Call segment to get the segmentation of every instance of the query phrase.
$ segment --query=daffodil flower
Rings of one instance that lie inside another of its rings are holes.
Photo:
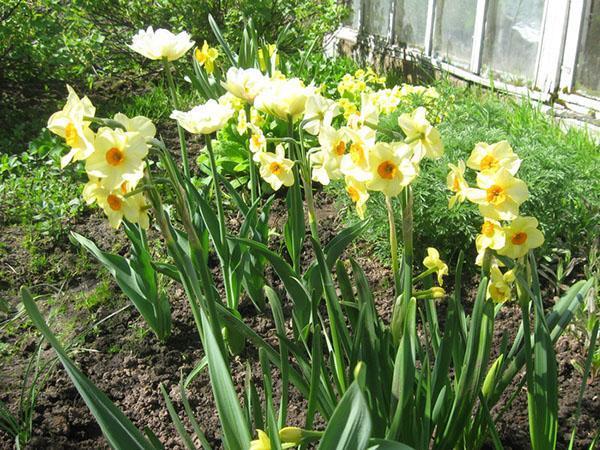
[[[124,181],[128,182],[131,188],[135,187],[139,180],[143,177],[144,159],[148,152],[148,147],[142,134],[138,132],[127,132],[120,129],[113,129],[106,127],[102,127],[98,131],[95,141],[95,150],[86,160],[85,168],[88,175],[102,179],[102,183],[106,189],[110,191],[122,185]]]
[[[283,145],[279,144],[276,148],[276,152],[261,152],[255,153],[254,158],[260,165],[260,175],[275,191],[280,189],[283,184],[288,187],[294,184],[294,174],[292,170],[294,163],[292,160],[285,158],[285,151]]]
[[[411,114],[405,113],[399,116],[398,120],[398,124],[405,134],[413,149],[413,161],[418,162],[424,157],[433,159],[437,159],[442,156],[444,149],[439,132],[429,122],[426,118],[427,110],[423,107],[419,107]]]
[[[251,441],[249,450],[271,450],[271,442],[268,435],[263,430],[257,429],[258,438]]]
[[[503,274],[497,265],[492,265],[490,269],[490,278],[487,289],[487,298],[492,300],[496,303],[503,303],[512,299],[512,285],[514,282],[515,278],[513,270],[510,270]]]
[[[365,183],[357,180],[350,176],[345,176],[345,182],[346,186],[345,189],[350,198],[355,205],[357,212],[358,216],[362,219],[364,219],[366,210],[366,205],[369,198],[369,194],[366,188]]]
[[[501,141],[493,144],[478,143],[475,147],[467,161],[467,166],[475,170],[483,172],[495,172],[502,168],[506,169],[512,176],[516,175],[522,160],[515,154],[507,141]]]
[[[250,151],[253,153],[257,153],[266,151],[267,146],[267,142],[265,137],[261,129],[257,127],[250,125],[250,129],[253,131],[250,137],[249,144]]]
[[[225,81],[221,82],[222,86],[229,92],[235,96],[245,101],[250,104],[253,104],[256,97],[267,85],[269,80],[260,70],[253,68],[245,69],[232,67],[227,71]]]
[[[505,236],[505,245],[498,250],[498,254],[506,256],[515,259],[526,255],[529,250],[535,248],[540,247],[544,241],[544,235],[538,228],[538,222],[535,217],[519,216],[506,227],[503,229]]]
[[[497,171],[492,173],[485,172],[480,172],[477,177],[477,185],[479,189],[469,188],[467,192],[467,198],[471,201],[479,205],[480,212],[484,217],[488,217],[497,220],[514,220],[518,215],[519,206],[528,198],[529,194],[526,184],[522,180],[515,178],[506,168],[501,168]]]
[[[220,96],[217,100],[220,105],[228,107],[234,111],[239,112],[244,109],[244,101],[230,93],[231,92],[227,92]]]
[[[409,146],[403,143],[390,144],[392,143],[379,142],[371,149],[369,161],[371,176],[366,182],[366,186],[369,190],[382,192],[385,196],[392,197],[396,196],[401,192],[403,188],[409,185],[417,176],[417,170],[414,164],[409,160],[410,150]]]
[[[214,71],[214,61],[218,58],[219,54],[217,49],[209,46],[206,39],[203,44],[202,48],[196,48],[194,55],[199,64],[204,67],[208,74],[212,74]]]
[[[376,134],[375,130],[368,127],[363,127],[356,130],[355,129],[345,128],[344,131],[351,141],[347,153],[343,155],[340,165],[340,169],[343,174],[351,177],[361,182],[365,182],[371,178],[370,166],[369,161],[371,150],[375,144]]]
[[[423,259],[423,264],[427,269],[434,270],[437,274],[438,283],[441,287],[443,284],[443,276],[448,275],[448,268],[447,264],[442,261],[439,254],[438,250],[430,246],[427,250],[427,256]]]
[[[450,170],[447,177],[447,187],[455,194],[449,199],[448,208],[453,208],[456,203],[464,203],[469,187],[464,177],[465,167],[464,161],[460,160],[457,166],[449,163],[448,166]]]
[[[62,110],[52,114],[48,121],[47,128],[52,132],[65,139],[66,144],[72,149],[61,158],[61,166],[63,168],[73,160],[84,160],[92,154],[94,150],[94,132],[89,128],[90,122],[86,117],[93,117],[95,113],[95,108],[87,97],[80,99],[71,86],[67,85],[68,95],[67,101]]]
[[[194,134],[202,134],[207,135],[222,129],[232,117],[234,112],[229,106],[219,104],[215,99],[210,99],[205,103],[195,107],[189,111],[185,112],[179,111],[173,111],[169,118],[175,119],[181,127]]]
[[[149,118],[142,116],[136,116],[132,118],[128,118],[125,114],[119,113],[114,115],[114,120],[122,124],[128,132],[137,132],[141,134],[144,138],[146,140],[154,138],[156,134],[156,130],[155,126]]]
[[[83,197],[87,204],[91,204],[95,202],[102,208],[108,219],[110,226],[116,229],[119,228],[124,218],[133,223],[138,223],[142,228],[147,229],[149,225],[148,211],[149,207],[143,194],[136,194],[128,197],[124,196],[130,191],[128,182],[124,182],[115,189],[109,190],[103,185],[102,180],[96,177],[91,177],[90,181],[85,186],[83,192]]]
[[[140,54],[152,60],[160,60],[165,59],[169,61],[173,61],[182,57],[194,44],[187,32],[183,31],[176,35],[170,31],[165,29],[158,29],[155,31],[151,26],[144,30],[139,30],[137,34],[133,36],[132,42],[128,47]]]
[[[328,99],[320,95],[316,94],[307,98],[304,116],[304,120],[306,121],[303,127],[304,130],[313,135],[318,135],[322,126],[330,126],[335,117],[340,114],[340,109],[336,102]]]
[[[502,248],[505,244],[506,237],[501,225],[499,222],[489,218],[484,218],[484,222],[481,228],[481,234],[477,235],[478,246],[483,249],[488,248],[495,250]]]
[[[310,159],[312,170],[312,179],[324,185],[329,184],[330,180],[340,179],[343,175],[340,169],[341,161],[347,150],[347,141],[349,140],[344,130],[337,130],[330,126],[322,125],[318,138],[320,146],[311,150],[317,150],[310,154]]]
[[[366,125],[372,126],[378,123],[379,119],[379,110],[374,97],[373,94],[361,93],[361,106],[360,110],[352,114],[347,118],[348,126],[353,129],[358,129]]]

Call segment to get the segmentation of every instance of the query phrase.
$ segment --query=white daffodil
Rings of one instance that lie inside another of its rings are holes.
[[[254,106],[259,110],[286,121],[290,118],[295,121],[304,113],[307,100],[314,92],[314,88],[310,86],[308,88],[299,78],[292,78],[283,80],[270,80],[266,88],[259,93],[255,100]]]
[[[335,101],[326,98],[319,94],[315,94],[307,98],[304,116],[304,120],[306,121],[303,127],[307,132],[313,135],[318,135],[322,126],[330,126],[333,120],[341,111],[338,105]]]
[[[410,153],[410,149],[408,145],[401,143],[391,143],[379,142],[371,149],[369,161],[371,176],[366,182],[366,186],[369,190],[382,192],[385,196],[392,197],[397,196],[405,186],[409,185],[417,177],[417,170],[414,164],[409,159]]]
[[[160,29],[154,30],[151,26],[144,30],[139,30],[137,34],[133,36],[132,43],[127,46],[132,50],[152,60],[157,60],[166,59],[169,61],[173,61],[182,57],[187,51],[193,47],[194,43],[190,38],[191,37],[187,32],[183,31],[176,35],[170,31],[165,29]]]
[[[255,153],[254,158],[260,165],[260,176],[276,191],[283,185],[288,187],[294,184],[294,174],[292,169],[295,161],[285,158],[285,151],[282,144],[277,145],[275,153],[269,152],[263,152]]]
[[[235,112],[227,105],[221,105],[215,99],[210,99],[205,103],[195,107],[189,111],[185,112],[174,110],[169,118],[176,119],[179,125],[191,133],[196,134],[202,134],[207,135],[222,129],[232,117]]]
[[[94,132],[89,128],[90,122],[86,117],[93,117],[95,113],[95,108],[87,97],[80,99],[71,86],[67,85],[67,89],[69,94],[65,105],[62,110],[52,114],[48,121],[47,128],[52,132],[65,139],[66,143],[71,149],[68,153],[61,158],[61,166],[63,168],[73,160],[84,160],[92,154],[94,150]]]
[[[148,152],[148,147],[142,134],[135,132],[126,132],[120,129],[114,129],[103,127],[98,130],[95,141],[95,150],[86,160],[85,168],[89,176],[100,178],[103,185],[107,190],[111,191],[122,185],[125,180],[129,185],[132,189],[143,176],[144,160]]]
[[[231,67],[226,74],[226,80],[221,82],[222,86],[231,94],[251,104],[253,104],[256,97],[267,85],[269,80],[260,70],[253,68],[246,69]]]
[[[318,138],[320,147],[312,150],[318,150],[311,153],[310,158],[312,169],[312,179],[324,185],[329,184],[330,180],[340,179],[343,175],[340,169],[341,162],[343,157],[346,153],[348,138],[343,130],[337,130],[330,126],[321,126]]]
[[[424,157],[433,159],[437,159],[442,156],[444,149],[439,132],[429,122],[426,118],[427,110],[423,107],[418,107],[412,114],[404,113],[398,119],[399,126],[403,131],[411,142],[410,144],[413,149],[413,161],[418,162]]]

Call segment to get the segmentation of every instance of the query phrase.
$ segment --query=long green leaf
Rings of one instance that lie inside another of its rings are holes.
[[[24,286],[21,290],[21,297],[26,310],[34,324],[54,349],[59,359],[76,388],[98,423],[109,444],[116,449],[139,450],[157,449],[114,404],[105,394],[96,387],[73,363],[47,325],[29,291]]]

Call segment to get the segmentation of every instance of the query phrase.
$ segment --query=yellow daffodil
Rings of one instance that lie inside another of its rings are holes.
[[[322,126],[330,126],[333,120],[333,118],[340,114],[340,109],[337,103],[322,96],[317,94],[308,97],[304,113],[304,117],[305,123],[303,127],[304,130],[313,135],[318,135]]]
[[[132,189],[143,176],[144,159],[149,151],[143,135],[137,132],[126,132],[120,129],[113,129],[104,127],[99,129],[95,141],[95,150],[86,160],[85,167],[88,175],[102,179],[102,183],[106,189],[110,191],[115,189],[126,180]]]
[[[365,183],[357,180],[349,176],[345,176],[345,182],[346,186],[345,188],[348,195],[355,205],[357,212],[358,216],[362,219],[364,219],[366,210],[366,205],[369,198],[369,194],[366,188]]]
[[[348,117],[348,126],[353,129],[358,129],[366,125],[374,125],[378,123],[379,119],[379,111],[374,98],[373,94],[362,93],[361,96],[361,109]]]
[[[276,191],[283,185],[288,187],[294,184],[294,174],[292,169],[295,161],[285,158],[285,151],[283,145],[279,144],[276,148],[276,152],[263,152],[255,153],[254,158],[260,165],[260,176]]]
[[[266,151],[267,146],[267,142],[265,137],[261,129],[257,127],[251,126],[252,132],[249,142],[249,147],[252,153],[257,153]]]
[[[330,180],[340,179],[343,176],[340,169],[341,162],[343,157],[346,153],[348,139],[344,130],[337,130],[332,127],[323,125],[321,128],[318,138],[320,146],[316,152],[310,154],[310,158],[312,169],[312,179],[324,185],[329,184]]]
[[[428,247],[427,250],[427,255],[423,261],[424,266],[428,269],[434,270],[437,274],[438,283],[441,287],[443,284],[443,276],[448,275],[448,268],[447,264],[443,262],[440,258],[439,252],[434,247]]]
[[[255,99],[255,107],[259,110],[286,121],[290,118],[295,121],[304,113],[307,100],[313,93],[313,87],[306,87],[300,79],[295,78],[284,80],[271,80],[265,89],[261,91]]]
[[[140,54],[150,59],[155,60],[165,59],[172,61],[179,59],[194,45],[194,41],[190,40],[190,35],[184,31],[176,35],[170,31],[165,29],[158,29],[155,31],[151,26],[144,30],[139,30],[137,34],[133,36],[132,42],[128,47]]]
[[[229,92],[235,96],[251,104],[253,104],[256,97],[267,85],[269,80],[260,70],[253,68],[246,69],[231,67],[226,74],[226,80],[221,82],[222,86]]]
[[[479,189],[469,188],[467,192],[467,198],[471,201],[479,205],[480,212],[484,217],[488,217],[497,220],[511,220],[517,217],[518,213],[519,207],[529,196],[526,184],[509,173],[507,169],[502,168],[497,171],[492,173],[486,172],[480,172],[477,177],[477,185]]]
[[[340,169],[344,175],[350,176],[358,181],[364,182],[370,179],[371,175],[369,162],[370,152],[375,143],[376,134],[375,131],[368,127],[363,127],[359,129],[344,128],[345,132],[351,141],[347,153],[342,158],[340,165]]]
[[[499,222],[489,218],[485,218],[481,230],[481,234],[477,238],[479,243],[478,246],[482,248],[490,248],[494,250],[497,250],[503,247],[505,243],[505,234],[500,223]]]
[[[492,144],[478,143],[475,147],[467,161],[467,166],[475,170],[483,172],[494,172],[502,168],[506,169],[512,176],[516,175],[521,163],[521,159],[515,154],[507,141],[502,141]]]
[[[248,125],[246,113],[244,110],[242,110],[238,112],[238,118],[236,128],[236,130],[240,136],[243,136],[247,131],[249,127]]]
[[[219,54],[217,49],[209,46],[206,39],[203,44],[202,48],[196,48],[194,55],[199,64],[204,67],[208,74],[212,74],[214,71],[214,61],[218,58]]]
[[[73,160],[84,160],[94,152],[94,132],[89,128],[90,122],[86,117],[93,117],[95,113],[95,108],[87,97],[80,99],[71,86],[67,85],[68,95],[67,101],[62,110],[52,114],[48,121],[47,128],[52,132],[65,139],[66,143],[71,149],[68,153],[61,158],[61,166],[63,168]]]
[[[271,450],[271,443],[268,435],[263,430],[257,429],[258,438],[251,441],[249,450]]]
[[[137,132],[141,134],[144,138],[146,140],[154,138],[156,134],[156,130],[155,126],[149,118],[142,116],[136,116],[132,118],[128,118],[125,114],[119,113],[114,115],[114,120],[122,124],[128,132]]]
[[[538,220],[534,217],[521,216],[512,221],[508,226],[504,228],[505,240],[505,245],[498,250],[498,254],[506,256],[515,259],[526,255],[529,250],[535,248],[540,247],[544,241],[543,233],[538,228]]]
[[[338,105],[342,108],[344,117],[348,121],[349,117],[358,112],[358,108],[353,102],[346,98],[342,98],[337,101]]]
[[[284,443],[289,444],[299,445],[303,437],[304,432],[301,428],[297,427],[285,427],[279,430],[279,436],[280,440]]]
[[[275,69],[279,63],[279,57],[277,51],[277,46],[274,44],[269,44],[265,47],[267,47],[267,51],[269,56],[269,61],[271,69]],[[265,57],[263,49],[259,48],[257,52],[258,59],[259,63],[259,66],[262,71],[267,71],[267,61]]]
[[[487,298],[492,300],[496,303],[503,303],[512,299],[512,285],[515,279],[514,272],[510,270],[503,274],[497,265],[492,265],[490,269],[490,278],[487,289]]]
[[[90,180],[84,188],[83,195],[86,202],[90,204],[97,202],[105,213],[111,226],[116,229],[121,225],[123,218],[133,223],[138,223],[142,228],[147,229],[149,225],[148,211],[149,207],[143,194],[138,194],[128,197],[124,196],[129,192],[128,183],[124,182],[115,189],[110,190],[103,186],[102,180],[92,176]]]
[[[457,166],[449,163],[448,166],[450,170],[447,177],[447,186],[454,194],[449,200],[448,207],[451,208],[457,203],[464,203],[469,187],[464,177],[465,167],[464,161],[460,160]]]
[[[397,109],[401,101],[400,91],[397,85],[393,89],[384,89],[377,91],[373,94],[374,102],[380,113],[387,114],[391,113]]]
[[[215,99],[211,99],[202,105],[196,106],[191,110],[186,112],[178,111],[173,111],[169,118],[176,119],[179,125],[191,133],[196,134],[202,134],[207,135],[222,129],[232,117],[234,112],[229,106],[219,104]]]
[[[417,170],[413,163],[409,159],[410,153],[410,149],[408,145],[402,143],[398,144],[379,142],[370,151],[369,162],[371,175],[370,179],[366,181],[366,186],[369,190],[382,192],[385,196],[392,197],[396,196],[401,192],[404,187],[409,185],[417,176]]]
[[[400,127],[406,135],[413,149],[413,160],[418,163],[424,156],[433,159],[437,159],[442,156],[444,149],[439,132],[429,122],[426,117],[427,112],[424,107],[418,107],[412,114],[404,113],[397,119]]]

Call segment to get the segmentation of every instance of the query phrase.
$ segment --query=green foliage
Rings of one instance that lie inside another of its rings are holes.
[[[82,212],[85,204],[81,198],[82,183],[85,178],[76,165],[63,170],[60,169],[59,159],[67,150],[63,140],[44,129],[36,139],[30,143],[28,150],[18,155],[0,154],[0,222],[8,224],[21,224],[33,227],[35,231],[43,235],[60,235],[64,220],[69,220]]]

